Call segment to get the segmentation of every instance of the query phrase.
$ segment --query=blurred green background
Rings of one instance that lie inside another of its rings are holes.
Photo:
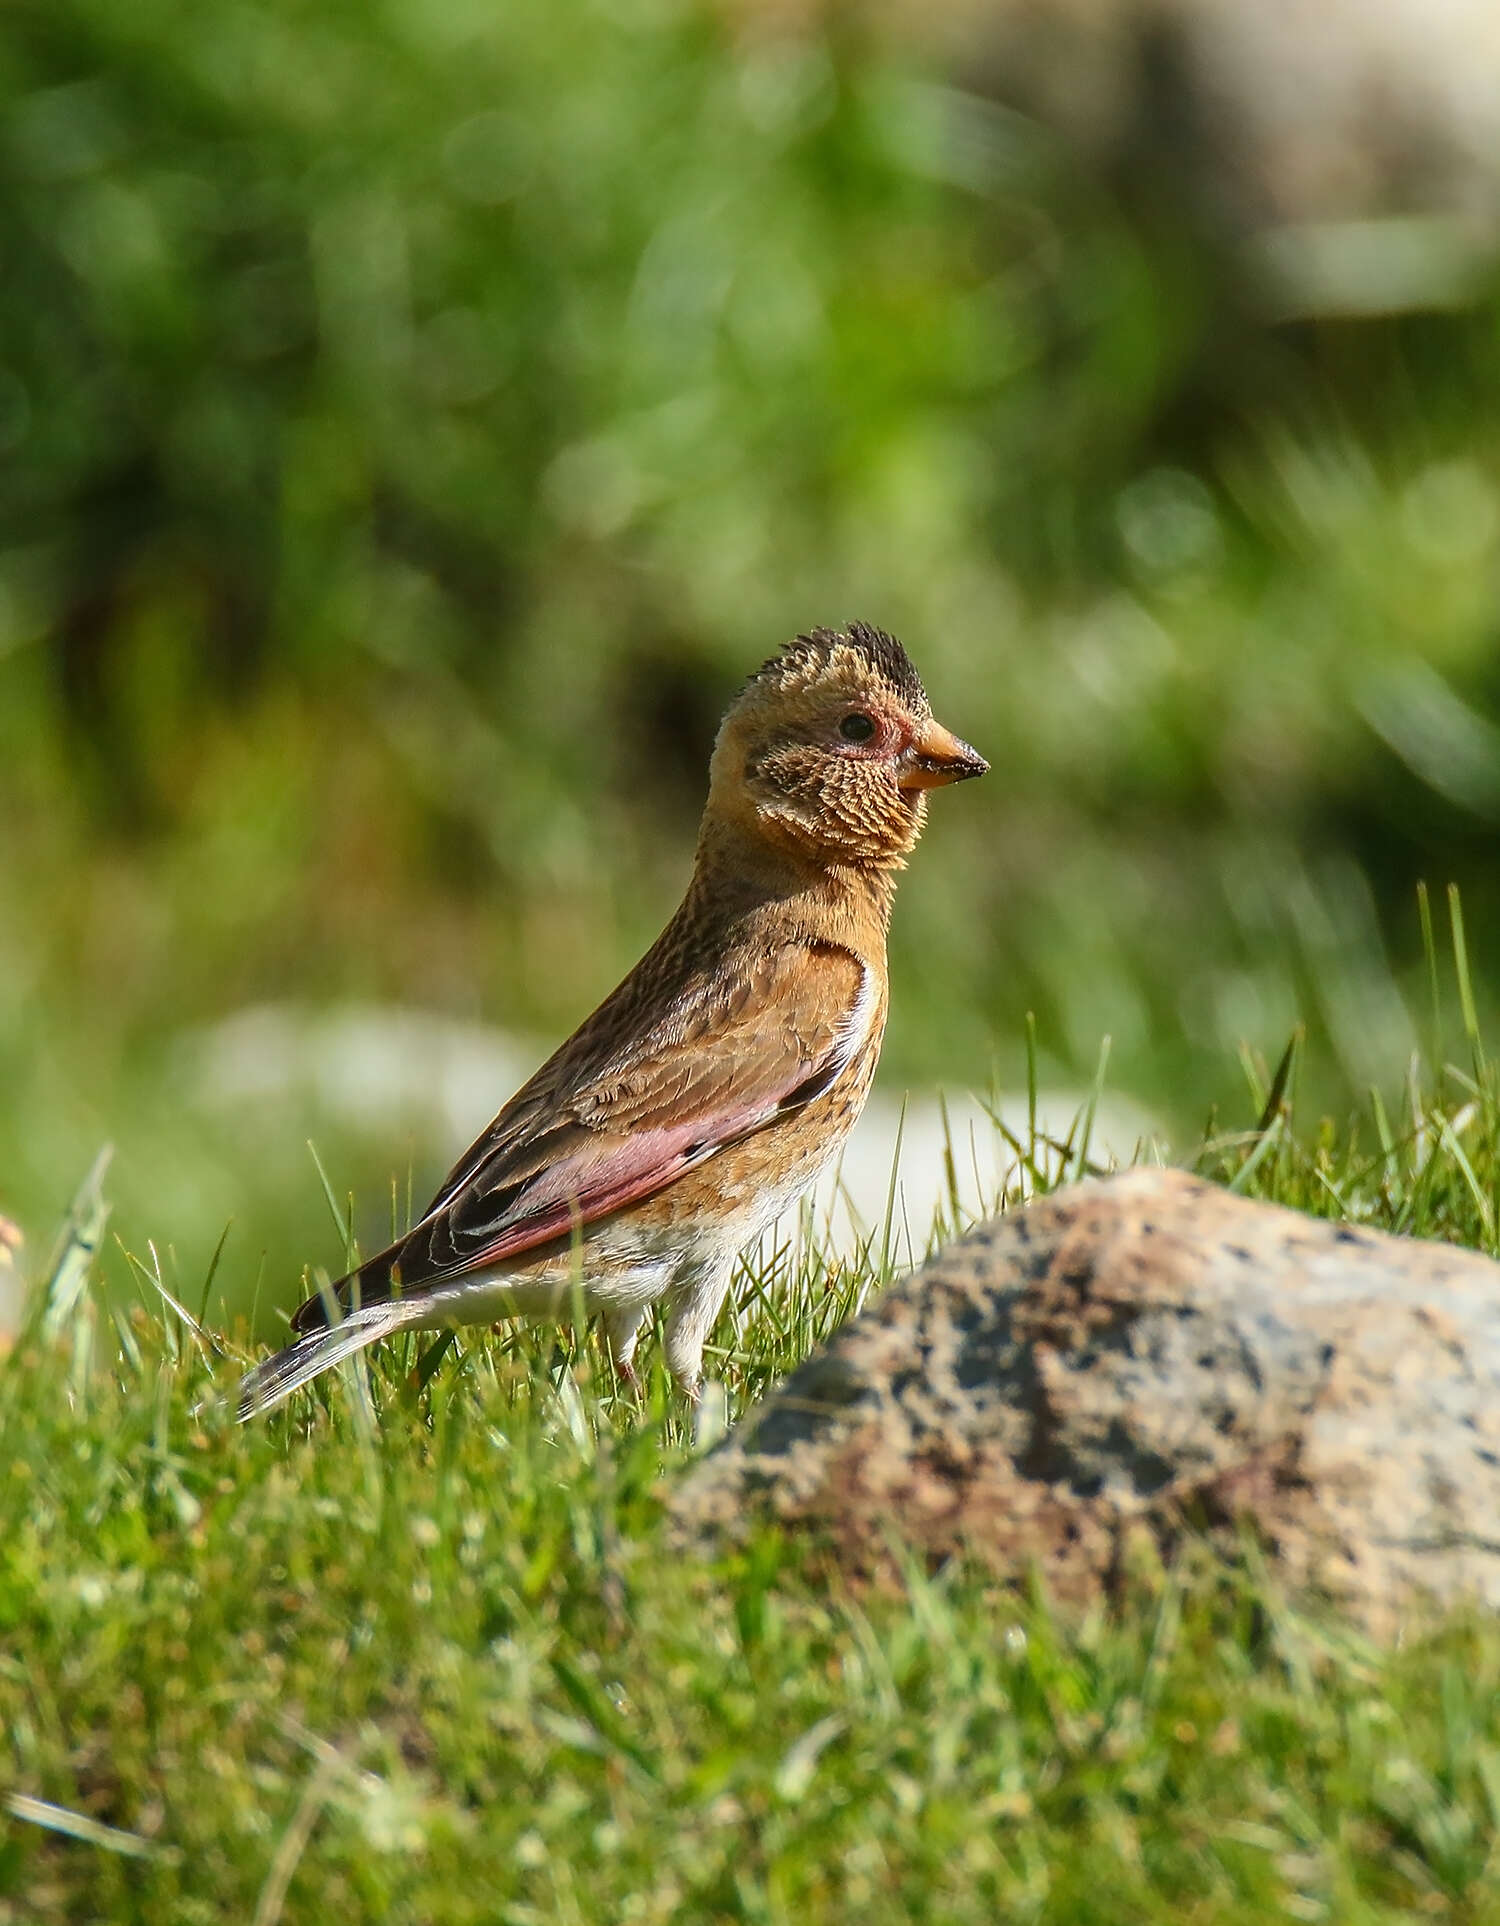
[[[1024,1013],[1035,1011],[1047,1076],[1076,1088],[1112,1037],[1111,1079],[1190,1145],[1213,1104],[1241,1120],[1240,1044],[1271,1056],[1306,1022],[1313,1100],[1336,1108],[1399,1077],[1425,1026],[1415,882],[1460,882],[1478,958],[1499,945],[1500,285],[1484,153],[1398,47],[1377,115],[1338,102],[1369,62],[1355,8],[1321,51],[1332,107],[1270,42],[1261,69],[1191,9],[712,7],[680,1],[19,0],[0,16],[0,1187],[38,1254],[100,1142],[114,1141],[115,1226],[136,1250],[154,1240],[190,1295],[231,1217],[221,1279],[233,1302],[289,1303],[304,1261],[337,1262],[307,1136],[375,1235],[389,1178],[425,1193],[482,1117],[637,957],[681,892],[715,719],[745,672],[797,629],[863,616],[906,639],[943,717],[991,757],[993,777],[939,808],[897,905],[889,1087],[1020,1082]]]

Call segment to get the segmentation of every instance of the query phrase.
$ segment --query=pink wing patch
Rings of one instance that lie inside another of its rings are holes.
[[[464,1256],[461,1271],[480,1269],[527,1251],[658,1192],[719,1147],[718,1119],[672,1128],[639,1131],[611,1146],[602,1156],[577,1155],[559,1160],[527,1186],[521,1214],[506,1224],[492,1240]],[[747,1118],[744,1128],[755,1127]]]
[[[443,1269],[448,1276],[470,1273],[517,1256],[654,1195],[725,1146],[747,1136],[824,1092],[844,1069],[855,1039],[841,1037],[834,1048],[784,1081],[782,1088],[758,1092],[756,1102],[688,1118],[674,1125],[635,1129],[608,1142],[607,1147],[562,1157],[527,1183],[521,1197],[495,1220],[491,1237],[484,1222],[457,1222],[466,1198],[462,1191],[428,1225],[436,1229],[448,1217],[450,1238],[461,1233],[466,1246],[460,1259]]]

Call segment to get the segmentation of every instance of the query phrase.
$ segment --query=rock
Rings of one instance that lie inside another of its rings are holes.
[[[1251,1522],[1289,1584],[1334,1598],[1376,1632],[1389,1635],[1421,1601],[1500,1603],[1500,1265],[1473,1253],[1326,1222],[1245,1200],[1178,1171],[1143,1168],[1068,1189],[984,1224],[887,1292],[809,1360],[685,1480],[672,1505],[679,1542],[731,1539],[756,1515],[819,1530],[848,1569],[871,1575],[891,1561],[893,1535],[934,1561],[963,1550],[1011,1578],[1037,1568],[1054,1599],[1084,1602],[1111,1587],[1142,1530],[1166,1556],[1189,1527],[1233,1544],[1241,1521]]]

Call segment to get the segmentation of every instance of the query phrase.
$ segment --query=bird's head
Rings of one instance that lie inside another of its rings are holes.
[[[854,622],[844,632],[818,629],[791,642],[753,674],[721,725],[711,768],[709,817],[758,835],[798,860],[884,869],[899,868],[920,835],[928,789],[986,773],[985,759],[935,720],[917,672],[899,641],[882,631]]]

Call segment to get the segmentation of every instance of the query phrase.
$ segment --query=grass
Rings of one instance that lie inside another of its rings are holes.
[[[658,1369],[641,1410],[621,1400],[594,1345],[539,1332],[465,1336],[415,1390],[416,1340],[316,1386],[275,1423],[234,1426],[221,1401],[240,1359],[157,1288],[151,1252],[135,1268],[141,1299],[123,1307],[95,1288],[102,1203],[95,1173],[30,1322],[0,1373],[0,1922],[459,1921],[1055,1922],[1500,1920],[1500,1627],[1476,1614],[1448,1621],[1398,1651],[1376,1650],[1307,1603],[1284,1599],[1250,1545],[1234,1570],[1195,1554],[1079,1622],[971,1570],[910,1571],[894,1592],[847,1590],[797,1544],[769,1536],[718,1562],[686,1560],[663,1545],[661,1493],[693,1447]],[[1349,1127],[1298,1121],[1296,1047],[1275,1070],[1248,1061],[1253,1127],[1207,1132],[1198,1167],[1258,1197],[1494,1250],[1500,1182],[1500,1102],[1459,963],[1464,1062],[1409,1077],[1400,1105],[1376,1101]],[[879,1229],[865,1262],[837,1269],[806,1239],[745,1273],[711,1359],[736,1412],[882,1281]],[[1075,1175],[1088,1156],[1083,1119],[1070,1143],[1016,1142],[1017,1192]]]

